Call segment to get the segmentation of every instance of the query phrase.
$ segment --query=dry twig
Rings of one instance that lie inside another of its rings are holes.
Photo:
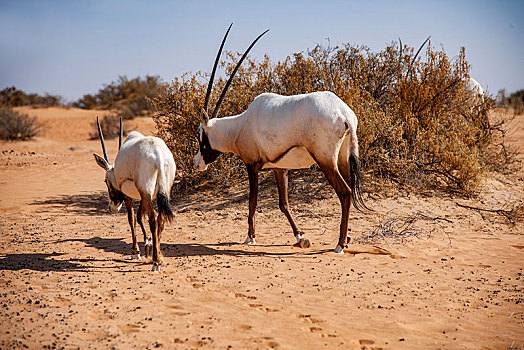
[[[405,218],[398,217],[388,218],[372,230],[369,234],[356,238],[355,241],[359,243],[375,243],[383,241],[391,241],[390,245],[397,244],[404,244],[412,241],[414,237],[419,239],[424,236],[428,239],[434,231],[442,228],[437,221],[442,220],[449,222],[453,221],[439,217],[431,217],[422,213],[418,212]],[[433,221],[435,226],[429,230],[424,230],[416,226],[416,222],[420,220],[426,220]],[[451,245],[451,241],[448,234],[448,238]]]
[[[524,203],[521,203],[508,210],[502,209],[490,209],[475,207],[458,203],[457,201],[455,205],[468,209],[476,210],[480,212],[485,212],[494,213],[502,216],[506,218],[510,224],[514,226],[518,222],[524,219]]]

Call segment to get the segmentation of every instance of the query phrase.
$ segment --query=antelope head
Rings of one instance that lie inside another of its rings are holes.
[[[206,170],[208,165],[216,159],[220,154],[220,152],[212,148],[209,139],[210,120],[217,116],[221,104],[234,77],[238,69],[249,52],[258,40],[269,31],[269,29],[260,34],[250,45],[241,58],[232,72],[211,114],[208,114],[208,104],[217,67],[221,54],[224,45],[232,25],[232,23],[225,34],[216,57],[208,85],[201,117],[201,122],[199,127],[197,136],[199,145],[199,150],[194,159],[194,167],[201,171]]]
[[[94,153],[93,154],[98,165],[106,171],[105,182],[108,190],[109,200],[108,208],[110,212],[114,213],[118,212],[121,208],[124,200],[124,194],[117,188],[119,188],[114,172],[114,165],[110,164],[107,153],[106,149],[103,135],[99,121],[97,116],[97,124],[99,136],[101,143],[104,157]],[[122,120],[120,117],[119,144],[119,151],[122,143],[123,132],[122,125]]]

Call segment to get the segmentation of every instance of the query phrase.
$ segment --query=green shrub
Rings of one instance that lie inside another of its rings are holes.
[[[0,106],[0,139],[7,140],[27,140],[37,135],[40,127],[37,121],[36,117],[31,117],[25,114],[22,114],[15,111],[10,107],[6,106]]]
[[[358,133],[361,159],[367,180],[392,181],[416,189],[437,189],[465,194],[472,194],[484,171],[490,168],[500,168],[511,158],[502,156],[500,131],[505,129],[503,121],[495,126],[488,121],[488,113],[494,102],[491,98],[479,99],[466,88],[470,68],[463,48],[452,61],[443,51],[437,51],[429,44],[423,60],[415,54],[413,48],[405,46],[401,50],[393,43],[377,54],[364,46],[345,45],[337,47],[319,45],[305,53],[296,53],[277,63],[272,63],[267,55],[259,62],[247,59],[237,74],[222,105],[219,116],[235,115],[243,112],[259,93],[272,92],[288,95],[324,90],[332,91],[351,107],[359,119]],[[172,84],[164,85],[158,97],[151,99],[159,134],[173,150],[183,185],[194,184],[205,176],[221,183],[244,175],[244,166],[237,156],[222,155],[211,166],[207,174],[203,175],[193,170],[192,159],[198,148],[196,137],[207,84],[205,75],[198,73],[175,78]],[[221,66],[229,75],[239,58],[239,54],[226,53],[227,59]],[[225,83],[224,79],[218,78],[212,91],[210,106],[213,106]],[[323,179],[322,175],[311,178]]]

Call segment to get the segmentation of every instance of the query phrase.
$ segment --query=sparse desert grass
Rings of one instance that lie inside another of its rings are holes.
[[[359,119],[358,133],[362,163],[367,183],[393,182],[414,189],[434,189],[467,195],[473,194],[485,170],[502,170],[516,158],[505,146],[503,136],[507,120],[499,120],[493,125],[487,116],[495,101],[490,98],[481,99],[466,88],[470,70],[464,48],[453,58],[429,45],[422,58],[410,47],[392,43],[380,52],[373,52],[367,47],[347,44],[335,47],[319,45],[305,53],[296,53],[274,64],[267,55],[261,61],[247,60],[238,72],[222,105],[219,116],[235,115],[243,112],[257,95],[263,92],[272,92],[288,95],[305,93],[321,90],[329,90],[335,93],[353,109]],[[244,175],[244,168],[237,156],[223,154],[210,167],[207,173],[201,174],[192,169],[192,159],[197,149],[196,131],[198,127],[206,89],[207,75],[200,72],[175,78],[171,84],[164,85],[159,96],[151,100],[159,134],[174,151],[182,186],[194,184],[205,177],[221,184]],[[221,63],[228,76],[239,58],[239,54],[227,53],[226,60]],[[210,106],[216,100],[225,83],[225,79],[218,78],[212,91]],[[322,175],[311,177],[317,181],[324,181]]]

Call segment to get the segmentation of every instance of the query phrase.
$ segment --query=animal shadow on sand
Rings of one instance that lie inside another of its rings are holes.
[[[87,216],[104,214],[108,212],[108,197],[106,192],[98,192],[97,193],[87,194],[65,195],[58,196],[43,200],[31,202],[31,205],[36,205],[42,207],[37,212],[48,212],[52,213],[61,212],[65,212],[77,215]]]
[[[227,242],[225,243],[212,244],[190,243],[181,243],[177,244],[167,243],[161,243],[161,250],[164,257],[174,258],[178,258],[225,255],[225,256],[244,257],[273,257],[276,259],[286,256],[302,257],[320,255],[328,253],[333,249],[325,249],[305,250],[298,248],[289,251],[289,245],[257,245],[258,250],[254,250],[250,247],[240,243]],[[114,260],[122,262],[131,256],[132,247],[131,243],[125,242],[123,238],[108,238],[94,237],[87,239],[68,239],[59,241],[56,243],[69,242],[82,242],[88,247],[95,248],[108,253],[114,253],[123,256]],[[348,254],[369,254],[390,255],[389,251],[376,247],[364,247],[356,250],[348,249]],[[279,247],[288,248],[283,251],[275,251],[274,249]],[[271,247],[273,251],[265,251],[266,247]],[[144,251],[143,245],[139,244],[142,252]]]
[[[255,251],[248,249],[246,245],[239,243],[199,244],[201,243],[181,243],[177,244],[165,243],[161,243],[161,250],[164,257],[170,257],[177,258],[199,256],[217,255],[240,256],[274,256],[275,258],[287,255],[295,255],[299,252],[277,252]],[[76,242],[82,242],[88,247],[98,249],[108,253],[113,253],[122,255],[122,259],[131,255],[132,249],[132,244],[124,241],[124,238],[108,238],[94,237],[85,239],[80,238],[66,239],[58,241],[55,243]],[[330,249],[318,250],[310,252],[310,254],[322,254]],[[271,247],[287,247],[287,245],[271,245]],[[139,243],[142,253],[144,250],[143,243]],[[264,245],[258,245],[258,247],[267,247]]]
[[[60,253],[52,252],[54,253],[33,253],[11,254],[0,254],[0,269],[4,270],[17,271],[27,269],[35,271],[46,272],[54,271],[55,272],[76,271],[87,272],[85,262],[89,261],[93,261],[93,259],[70,259],[66,260],[56,259],[56,258],[66,254]]]
[[[181,213],[192,210],[196,211],[225,210],[236,208],[240,205],[245,205],[246,214],[249,194],[247,175],[245,180],[229,186],[224,186],[209,182],[205,182],[199,186],[177,193],[176,185],[172,188],[170,203],[175,212]],[[103,215],[108,214],[108,196],[106,191],[97,191],[99,192],[68,195],[61,195],[42,200],[32,202],[31,205],[39,206],[38,213],[49,213],[64,212],[82,216]],[[290,175],[289,186],[289,197],[291,207],[298,210],[300,203],[308,203],[327,198],[334,193],[318,170],[309,173],[298,170]],[[273,208],[278,207],[278,192],[276,182],[271,171],[263,171],[260,176],[258,209]],[[127,210],[122,209],[118,214],[125,215]],[[138,201],[134,200],[135,211],[138,206]]]

